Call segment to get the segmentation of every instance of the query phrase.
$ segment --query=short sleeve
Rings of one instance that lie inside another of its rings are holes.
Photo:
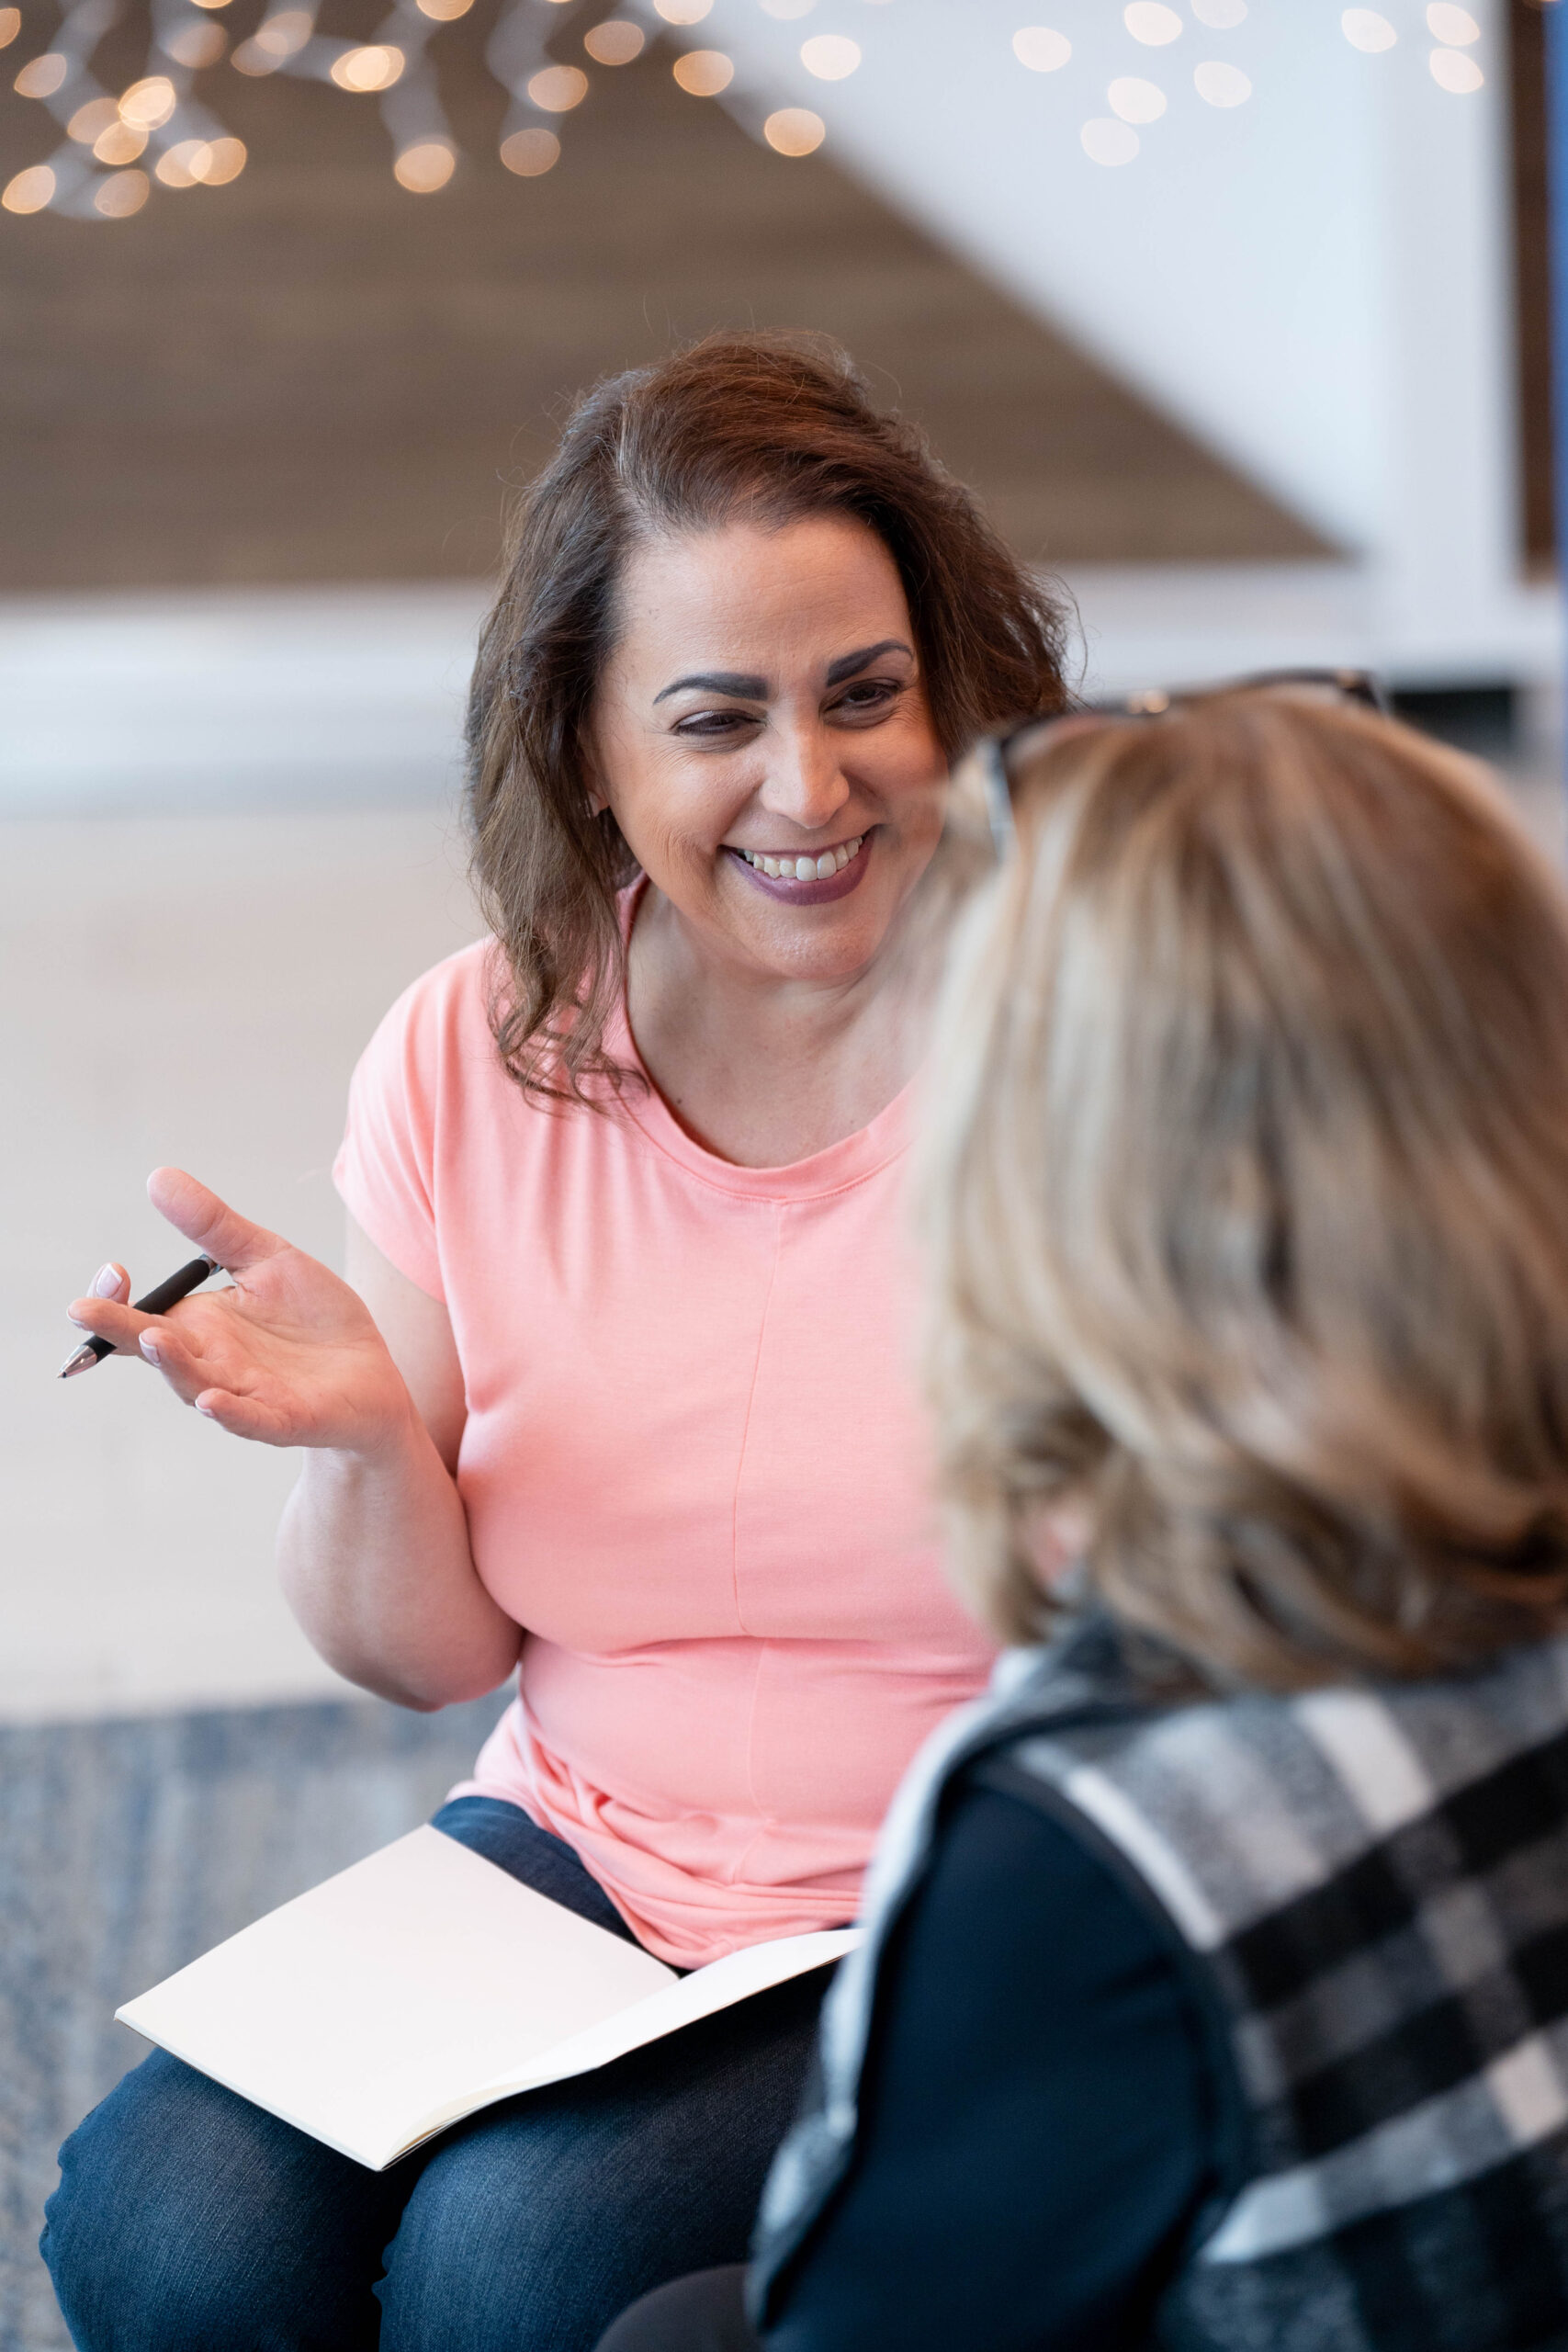
[[[447,965],[417,980],[388,1012],[364,1051],[351,1080],[344,1136],[333,1169],[333,1182],[351,1216],[387,1259],[422,1290],[445,1302],[435,1213],[435,1146],[445,1037]]]

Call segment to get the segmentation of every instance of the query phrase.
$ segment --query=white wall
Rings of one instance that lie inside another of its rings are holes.
[[[1208,31],[1180,0],[1181,35],[1161,48],[1135,41],[1115,0],[824,0],[793,21],[774,20],[757,0],[719,0],[689,39],[729,50],[740,69],[727,103],[751,123],[780,102],[811,106],[828,122],[830,152],[1321,530],[1366,572],[1357,590],[1383,660],[1406,674],[1547,676],[1560,658],[1556,592],[1522,589],[1518,577],[1503,0],[1471,0],[1484,87],[1453,96],[1431,76],[1424,0],[1379,0],[1400,38],[1385,53],[1363,54],[1344,39],[1337,0],[1253,0],[1244,24]],[[1110,169],[1089,161],[1078,137],[1086,118],[1106,116],[1108,83],[1125,74],[1157,84],[1169,101],[1130,164]],[[861,68],[834,84],[814,78],[799,61],[802,41],[820,32],[849,33],[863,50]],[[1058,28],[1074,51],[1060,72],[1031,74],[1013,56],[1011,34],[1027,22]],[[1251,100],[1230,110],[1206,105],[1194,90],[1193,67],[1209,59],[1237,64],[1253,82]]]

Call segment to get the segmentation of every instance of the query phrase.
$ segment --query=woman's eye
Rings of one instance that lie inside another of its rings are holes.
[[[742,732],[752,729],[759,723],[752,715],[738,710],[697,713],[679,721],[672,731],[682,737],[715,740],[736,738]]]
[[[902,682],[888,680],[861,680],[851,685],[833,707],[835,712],[853,718],[883,715],[905,691]]]

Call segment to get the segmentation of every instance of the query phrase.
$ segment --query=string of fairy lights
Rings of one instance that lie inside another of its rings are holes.
[[[254,30],[233,41],[222,16],[233,0],[150,0],[150,41],[142,72],[121,90],[106,87],[94,70],[98,48],[120,19],[123,0],[60,0],[60,20],[48,47],[25,59],[12,77],[15,92],[48,110],[64,135],[48,160],[21,168],[0,187],[0,207],[16,215],[52,212],[106,222],[133,218],[155,192],[222,187],[244,171],[248,151],[213,112],[213,83],[195,81],[220,66],[253,78],[281,74],[328,82],[350,96],[376,96],[390,142],[392,173],[411,195],[433,195],[451,182],[460,160],[429,46],[434,32],[468,14],[475,0],[396,0],[370,42],[354,42],[318,30],[322,0],[267,0]],[[564,121],[590,93],[591,69],[623,67],[640,56],[652,34],[699,27],[715,0],[625,0],[616,13],[602,17],[603,0],[506,0],[483,48],[486,68],[509,96],[499,143],[501,161],[519,178],[539,177],[560,159]],[[1103,93],[1108,111],[1083,119],[1078,142],[1089,162],[1111,168],[1132,163],[1170,103],[1168,88],[1146,74],[1116,74]],[[1483,87],[1480,24],[1457,0],[1433,0],[1419,12],[1430,77],[1447,94],[1463,97]],[[814,153],[826,139],[824,119],[810,107],[784,106],[742,116],[776,153],[795,158]],[[696,46],[675,56],[670,68],[677,84],[694,99],[724,98],[734,91],[736,63],[723,50]],[[1190,28],[1186,16],[1164,0],[1130,0],[1121,12],[1124,33],[1145,51],[1172,50]],[[797,54],[806,73],[827,84],[843,80],[863,65],[862,43],[840,32],[806,32]],[[1011,35],[1014,65],[1032,74],[1056,74],[1072,63],[1074,44],[1062,30],[1034,23]],[[1204,104],[1225,110],[1248,103],[1253,82],[1231,58],[1204,56],[1191,68],[1190,85]],[[1354,51],[1376,56],[1401,44],[1400,27],[1378,10],[1356,6],[1341,12],[1337,28]],[[1246,22],[1249,0],[1187,0],[1192,28],[1224,35]],[[812,15],[818,0],[754,0],[764,15],[789,24]],[[26,28],[21,6],[0,4],[0,52],[20,41]],[[556,56],[563,27],[583,18],[581,66]]]

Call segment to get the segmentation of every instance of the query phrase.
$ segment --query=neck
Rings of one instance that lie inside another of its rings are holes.
[[[705,1148],[739,1166],[779,1167],[809,1157],[864,1127],[904,1088],[925,1049],[931,989],[892,941],[871,964],[851,975],[820,979],[759,973],[712,951],[693,934],[671,904],[649,885],[637,910],[628,957],[628,1006],[633,1034],[644,1065],[676,1119]]]

